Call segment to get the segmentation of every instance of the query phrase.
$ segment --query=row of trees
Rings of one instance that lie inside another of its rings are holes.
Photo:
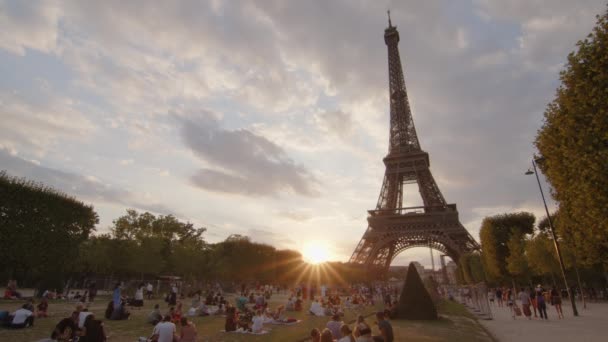
[[[208,243],[204,238],[205,228],[181,221],[171,215],[166,216],[127,210],[126,214],[114,220],[108,233],[94,235],[98,217],[92,207],[64,194],[40,184],[9,176],[4,172],[0,172],[0,277],[5,280],[16,279],[23,285],[45,288],[62,288],[68,279],[79,280],[96,278],[117,279],[151,279],[163,275],[179,276],[187,280],[244,282],[253,281],[290,284],[299,283],[347,283],[365,280],[367,275],[362,268],[342,263],[328,263],[321,267],[313,267],[302,260],[302,255],[298,251],[277,249],[269,245],[252,242],[247,236],[233,235],[218,243]]]
[[[359,281],[364,279],[365,273],[356,267],[341,263],[330,263],[320,267],[313,267],[302,260],[301,254],[295,250],[280,249],[261,243],[252,242],[248,236],[232,235],[222,242],[211,244],[202,239],[206,228],[196,228],[190,223],[184,223],[171,216],[156,216],[147,212],[141,214],[134,210],[128,210],[127,214],[115,220],[109,234],[96,235],[81,245],[77,272],[82,276],[103,276],[117,278],[137,278],[154,277],[162,275],[178,275],[187,280],[243,282],[253,281],[288,284],[312,282],[333,283]]]
[[[522,284],[543,283],[561,284],[561,272],[552,236],[549,230],[549,222],[547,218],[542,219],[535,227],[535,218],[533,214],[526,212],[520,212],[486,217],[482,222],[480,233],[481,251],[463,255],[460,260],[459,274],[460,280],[464,283],[474,284],[483,281],[493,285],[510,284],[514,282]],[[577,280],[577,272],[581,273],[583,281],[588,286],[597,286],[608,281],[604,278],[603,263],[599,260],[592,264],[582,264],[577,260],[580,252],[572,241],[558,236],[566,270],[570,281],[573,285]],[[564,222],[555,214],[552,218],[553,223],[559,227]]]
[[[90,237],[99,218],[91,206],[87,205],[71,197],[40,184],[22,179],[11,177],[2,171],[0,175],[0,275],[5,279],[27,279],[32,282],[43,283],[55,283],[60,280],[65,271],[74,268],[81,244]]]

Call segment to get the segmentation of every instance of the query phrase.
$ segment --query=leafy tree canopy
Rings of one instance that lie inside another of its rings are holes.
[[[537,135],[535,144],[544,161],[539,166],[552,186],[552,195],[559,203],[561,220],[564,224],[559,227],[561,231],[570,233],[582,260],[587,266],[601,261],[608,265],[608,56],[608,11],[601,16],[598,16],[596,26],[586,39],[578,42],[576,51],[569,54],[565,69],[560,74],[561,86],[557,89],[555,99],[548,105],[544,115],[544,123]]]
[[[499,281],[510,275],[507,266],[507,259],[510,255],[509,242],[513,236],[522,240],[524,235],[533,233],[535,218],[533,214],[526,212],[517,213],[503,214],[484,218],[480,231],[480,237],[482,252],[482,262],[487,275],[492,281]]]

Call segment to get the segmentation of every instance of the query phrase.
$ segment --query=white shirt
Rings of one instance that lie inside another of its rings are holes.
[[[148,283],[147,287],[147,291],[152,292],[153,290],[153,285],[149,283]]]
[[[141,300],[145,299],[143,297],[143,288],[140,288],[136,290],[135,295],[135,300]]]
[[[16,310],[13,317],[12,324],[21,324],[25,323],[26,319],[31,316],[32,316],[33,313],[26,309],[22,308],[17,310]]]
[[[345,336],[341,338],[336,342],[351,342],[350,336]]]
[[[324,312],[323,308],[320,303],[315,301],[311,305],[310,311],[315,315],[318,316],[324,316]]]
[[[168,322],[159,322],[155,327],[153,331],[153,335],[159,335],[158,342],[173,342],[173,337],[176,331],[176,327],[174,323]]]
[[[253,324],[252,327],[252,331],[255,332],[259,332],[263,329],[264,317],[262,316],[254,316],[252,319]]]
[[[79,314],[79,318],[78,325],[79,328],[83,328],[84,327],[84,323],[86,319],[86,317],[92,314],[92,312],[85,311],[81,311]]]

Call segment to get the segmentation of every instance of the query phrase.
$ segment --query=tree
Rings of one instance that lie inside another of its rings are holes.
[[[462,279],[466,284],[476,284],[480,282],[485,281],[484,269],[482,264],[481,257],[478,253],[472,252],[474,253],[466,253],[461,256],[459,262],[459,266]]]
[[[555,274],[559,275],[561,271],[560,270],[559,264],[553,242],[547,231],[541,231],[528,241],[525,248],[529,266],[534,273],[541,276],[549,275],[553,278]]]
[[[526,245],[526,240],[523,233],[519,229],[515,229],[512,233],[507,243],[507,247],[509,251],[509,254],[506,260],[507,264],[507,272],[514,277],[519,277],[528,274],[529,269],[527,260],[525,247]]]
[[[63,276],[75,268],[79,245],[86,240],[93,231],[99,218],[92,207],[42,184],[8,176],[3,170],[0,175],[0,268],[6,277],[15,277],[21,280],[37,281],[39,286],[60,287]]]
[[[519,213],[503,214],[484,218],[480,231],[480,237],[482,252],[481,257],[486,274],[490,281],[502,281],[511,274],[507,268],[507,259],[510,255],[509,242],[512,236],[522,236],[533,233],[535,218],[533,214],[524,212]]]
[[[608,94],[608,18],[608,11],[601,16],[598,16],[596,26],[587,38],[577,43],[577,51],[570,53],[565,69],[560,74],[561,86],[557,89],[555,99],[548,105],[544,115],[544,122],[536,137],[535,145],[543,159],[538,165],[552,186],[552,195],[559,204],[560,217],[565,224],[559,226],[560,233],[570,233],[580,261],[589,266],[601,261],[606,266],[608,262]]]
[[[113,221],[111,232],[113,238],[125,245],[130,244],[129,250],[134,252],[130,255],[124,255],[125,259],[119,270],[128,265],[131,274],[139,275],[168,273],[172,274],[193,275],[197,274],[204,270],[203,265],[203,250],[207,247],[202,235],[207,228],[195,228],[192,223],[180,221],[172,215],[162,216],[156,216],[148,212],[140,214],[136,210],[128,209],[126,215],[120,217]]]

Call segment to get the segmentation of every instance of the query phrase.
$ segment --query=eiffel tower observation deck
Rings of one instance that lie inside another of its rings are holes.
[[[410,107],[398,48],[399,36],[396,26],[392,25],[389,12],[389,25],[383,34],[388,50],[390,116],[389,145],[388,155],[383,159],[386,169],[382,186],[376,208],[368,211],[368,227],[350,259],[351,263],[380,267],[387,271],[393,259],[401,252],[412,247],[429,247],[440,251],[457,262],[462,254],[479,249],[479,245],[460,223],[456,204],[448,204],[444,198],[430,171],[430,161],[428,153],[421,149]],[[417,183],[423,206],[403,207],[405,184]]]

